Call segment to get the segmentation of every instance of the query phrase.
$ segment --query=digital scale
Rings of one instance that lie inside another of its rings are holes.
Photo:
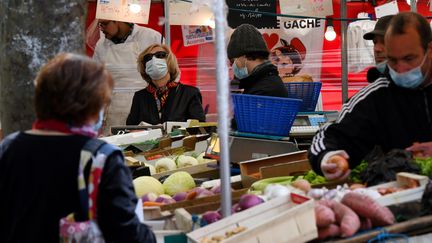
[[[291,128],[289,136],[291,137],[310,136],[314,136],[321,126],[327,122],[335,121],[338,115],[337,111],[321,111],[319,112],[299,112],[295,119]]]

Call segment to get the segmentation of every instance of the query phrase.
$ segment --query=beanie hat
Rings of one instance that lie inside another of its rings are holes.
[[[262,53],[268,56],[269,52],[267,46],[261,34],[253,25],[247,24],[243,24],[238,26],[232,34],[230,40],[228,44],[227,50],[228,58],[231,59],[239,57],[249,53]]]

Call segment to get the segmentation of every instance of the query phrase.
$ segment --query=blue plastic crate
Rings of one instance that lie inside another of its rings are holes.
[[[285,83],[285,85],[288,91],[288,96],[289,98],[300,99],[304,101],[299,109],[300,112],[315,111],[316,106],[322,85],[322,83],[320,82],[288,82],[290,83]]]
[[[237,129],[239,132],[243,132],[281,136],[287,136],[289,133],[302,101],[298,99],[284,98],[265,96],[238,94],[233,94],[234,112],[237,125]]]

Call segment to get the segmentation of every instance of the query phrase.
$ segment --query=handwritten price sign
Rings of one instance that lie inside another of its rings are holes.
[[[325,17],[331,15],[333,15],[333,11],[332,0],[280,0],[281,13],[289,15],[289,14],[296,15],[316,17]]]
[[[130,10],[130,2],[125,0],[98,0],[97,4],[96,15],[96,19],[103,19],[120,21],[133,23],[148,24],[151,0],[141,0],[135,1],[135,4],[139,4],[141,6],[141,10],[139,12],[135,13]]]

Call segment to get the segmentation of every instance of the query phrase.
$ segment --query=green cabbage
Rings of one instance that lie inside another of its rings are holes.
[[[163,182],[163,186],[165,193],[172,196],[179,192],[185,192],[195,187],[196,185],[194,180],[190,174],[186,172],[182,171],[180,171],[172,174]]]

